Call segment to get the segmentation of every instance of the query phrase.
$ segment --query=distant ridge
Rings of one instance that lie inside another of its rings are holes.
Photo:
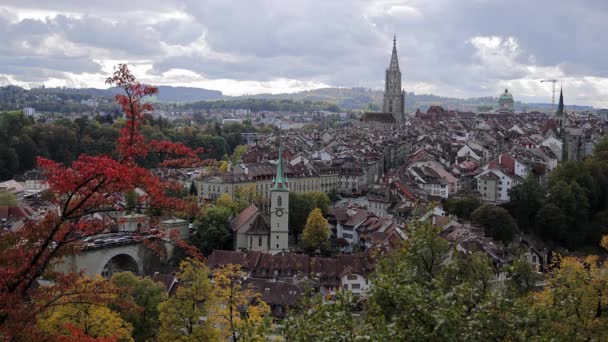
[[[348,110],[380,110],[384,91],[358,87],[356,88],[321,88],[293,93],[273,94],[263,94],[231,97],[239,99],[251,98],[266,99],[277,99],[281,100],[286,99],[297,101],[322,101],[338,105],[341,109]],[[438,96],[431,94],[422,94],[406,93],[406,112],[413,112],[419,109],[425,111],[430,105],[442,105],[445,109],[474,110],[480,106],[496,106],[498,99],[497,97],[481,97],[465,99]],[[516,100],[515,107],[516,111],[528,110],[551,111],[552,105],[549,103],[524,103]],[[593,106],[565,105],[568,110],[592,110]]]
[[[221,99],[224,97],[222,91],[203,89],[205,88],[185,87],[161,86],[157,86],[160,91],[155,100],[162,102],[191,102],[213,100]],[[94,88],[43,88],[48,92],[53,92],[71,94],[77,94],[93,96],[113,96],[118,92],[117,88],[100,89]],[[42,88],[35,88],[34,91]]]
[[[222,100],[226,102],[246,103],[245,99],[286,100],[305,102],[324,102],[332,105],[336,105],[343,110],[366,110],[375,111],[380,109],[383,95],[383,91],[364,88],[323,88],[292,93],[247,95],[241,96],[226,96],[221,91],[190,87],[159,86],[159,93],[153,101],[157,102],[180,103],[187,103]],[[470,110],[476,111],[481,107],[492,107],[496,105],[498,99],[494,97],[483,97],[464,99],[445,97],[429,94],[422,94],[406,93],[406,112],[413,112],[419,109],[425,111],[429,106],[440,105],[447,109]],[[36,88],[28,90],[13,86],[0,87],[0,95],[4,92],[17,93],[68,95],[74,95],[81,99],[89,97],[112,97],[118,92],[117,88],[100,89],[94,88]],[[549,112],[553,106],[549,103],[523,103],[518,101],[514,104],[516,111],[526,110],[531,111],[536,110]],[[566,108],[570,110],[590,110],[594,107],[588,106],[567,105]]]

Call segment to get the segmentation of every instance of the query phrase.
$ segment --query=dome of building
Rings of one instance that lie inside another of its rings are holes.
[[[501,113],[513,113],[514,111],[514,100],[512,94],[509,93],[507,88],[506,90],[505,88],[505,92],[500,95],[498,102],[498,112]]]
[[[508,89],[505,89],[505,92],[500,96],[499,101],[501,100],[506,101],[513,101],[513,96],[508,91]]]

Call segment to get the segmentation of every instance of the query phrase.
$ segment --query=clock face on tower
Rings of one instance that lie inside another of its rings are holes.
[[[281,209],[277,209],[276,212],[275,212],[278,217],[281,217],[283,214],[283,210]]]

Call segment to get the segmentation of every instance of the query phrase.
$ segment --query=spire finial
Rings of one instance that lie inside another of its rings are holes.
[[[394,48],[396,48],[396,34],[394,34],[394,40],[393,38],[394,44]]]

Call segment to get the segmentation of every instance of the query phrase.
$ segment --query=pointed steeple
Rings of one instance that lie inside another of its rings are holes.
[[[283,160],[282,156],[283,152],[282,145],[280,142],[279,149],[279,153],[277,165],[277,169],[275,177],[273,179],[273,186],[271,190],[288,190],[288,181],[286,177],[284,176],[283,167]]]
[[[397,55],[396,42],[396,35],[394,35],[393,44],[394,42],[393,46],[391,60],[389,66],[389,71],[398,71],[399,69],[398,59]]]
[[[564,117],[564,107],[563,96],[563,92],[561,88],[560,89],[560,94],[558,106],[556,114],[556,116]]]

